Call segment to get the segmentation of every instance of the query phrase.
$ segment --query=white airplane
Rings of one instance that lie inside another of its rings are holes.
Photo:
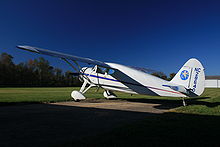
[[[17,48],[41,54],[43,54],[60,58],[67,62],[73,69],[78,70],[78,74],[83,81],[83,84],[80,91],[72,91],[71,96],[73,100],[77,101],[85,99],[84,93],[92,87],[102,88],[105,90],[103,94],[107,99],[116,98],[116,96],[112,91],[118,91],[131,94],[137,94],[157,96],[176,97],[181,97],[183,100],[183,105],[186,105],[184,98],[189,97],[194,97],[199,96],[203,93],[204,89],[205,79],[204,69],[201,63],[197,59],[193,58],[188,60],[179,71],[171,81],[167,81],[133,68],[126,66],[114,63],[101,62],[96,60],[80,57],[75,56],[47,50],[29,46],[20,46],[20,44]],[[77,61],[86,63],[94,65],[94,67],[85,67],[81,68],[77,62]],[[77,66],[77,68],[72,64],[68,61],[73,61]]]

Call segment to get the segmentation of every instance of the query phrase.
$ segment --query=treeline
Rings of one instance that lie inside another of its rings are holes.
[[[17,64],[14,64],[12,56],[6,53],[2,53],[0,56],[0,87],[51,87],[76,86],[80,86],[81,82],[79,81],[78,77],[73,77],[70,73],[72,72],[68,71],[64,72],[60,69],[54,67],[50,65],[49,61],[41,57],[37,59],[31,60]]]
[[[17,64],[14,64],[12,56],[6,53],[2,53],[0,56],[0,87],[66,87],[70,86],[72,87],[81,85],[81,83],[78,78],[71,75],[71,71],[68,71],[64,72],[60,69],[54,67],[50,65],[49,61],[41,57],[37,59],[31,60]],[[171,73],[169,77],[168,77],[162,72],[154,72],[156,71],[150,73],[153,75],[159,77],[166,80],[171,80],[175,75],[175,73]]]
[[[155,72],[151,74],[157,77],[161,78],[168,81],[172,80],[173,78],[176,74],[177,73],[173,73],[169,74],[169,77],[165,74],[162,72]]]

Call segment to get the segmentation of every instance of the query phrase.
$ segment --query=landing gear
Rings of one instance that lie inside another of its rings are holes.
[[[182,98],[183,102],[183,106],[186,106],[187,105],[184,98]]]
[[[106,99],[114,99],[118,97],[113,93],[113,92],[109,90],[105,90],[103,94]]]
[[[81,91],[72,91],[71,96],[74,101],[78,101],[86,99],[86,98],[83,94],[88,91],[91,87],[96,86],[92,84],[87,80],[84,80],[84,82],[80,90]],[[89,86],[86,88],[86,87],[88,84]]]
[[[73,100],[77,102],[78,101],[86,99],[85,98],[85,97],[81,92],[77,91],[72,91],[71,96]]]

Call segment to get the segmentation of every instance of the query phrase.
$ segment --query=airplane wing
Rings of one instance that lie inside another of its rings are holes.
[[[48,50],[35,47],[28,46],[24,45],[25,46],[21,45],[18,45],[17,48],[25,50],[36,53],[43,54],[51,56],[65,59],[69,59],[69,60],[82,62],[90,64],[97,65],[102,67],[111,68],[109,65],[103,62],[87,58],[80,57],[72,55],[70,55],[54,51],[52,51]]]

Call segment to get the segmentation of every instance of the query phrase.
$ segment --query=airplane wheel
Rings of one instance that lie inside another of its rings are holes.
[[[72,98],[72,101],[77,102],[79,102],[81,100]]]
[[[71,96],[74,101],[79,102],[80,100],[87,99],[85,97],[81,92],[77,91],[72,91]]]
[[[104,97],[109,100],[110,99],[116,99],[117,97],[112,91],[106,90],[105,90],[103,94]]]

